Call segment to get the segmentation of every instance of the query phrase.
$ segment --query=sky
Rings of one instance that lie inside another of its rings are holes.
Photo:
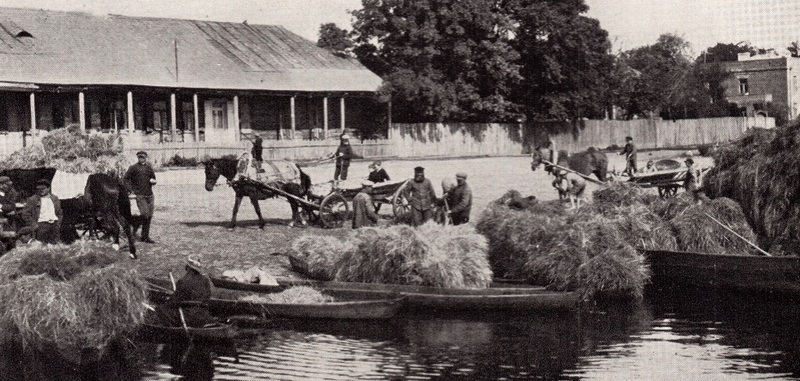
[[[731,43],[746,42],[753,46],[783,50],[793,41],[800,39],[800,0],[585,0],[590,8],[587,16],[598,19],[602,27],[608,31],[615,51],[626,50],[654,43],[660,34],[667,33],[677,34],[690,42],[695,55],[718,42]],[[103,15],[108,13],[136,16],[165,17],[238,22],[247,21],[252,24],[266,24],[281,25],[306,38],[316,42],[320,24],[332,22],[345,29],[351,29],[350,11],[361,7],[361,0],[107,0],[0,0],[0,6],[79,11]]]

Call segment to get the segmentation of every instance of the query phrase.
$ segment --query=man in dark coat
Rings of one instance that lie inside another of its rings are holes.
[[[174,293],[167,303],[159,306],[156,311],[157,323],[168,326],[182,326],[185,320],[186,326],[199,327],[215,322],[209,311],[208,304],[211,296],[212,284],[210,278],[206,275],[207,271],[196,256],[190,254],[187,258],[185,268],[186,272],[183,277],[176,282]]]
[[[375,184],[391,180],[388,174],[381,166],[381,161],[374,161],[369,167],[371,171],[367,179]]]
[[[258,134],[254,134],[253,145],[251,151],[254,162],[255,160],[260,167],[260,163],[264,160],[262,158],[263,144],[263,140]]]
[[[472,204],[472,193],[470,187],[466,182],[467,174],[463,172],[458,172],[456,176],[457,185],[449,192],[448,205],[450,209],[449,213],[455,226],[469,222]]]
[[[411,208],[414,226],[420,226],[433,217],[434,204],[437,200],[433,186],[429,179],[425,178],[424,173],[424,168],[420,166],[415,168],[414,173],[414,178],[406,183],[405,196],[409,201]]]
[[[353,155],[352,148],[349,141],[349,135],[343,134],[340,138],[340,144],[334,155],[336,159],[336,165],[334,177],[334,180],[346,180],[351,159]]]
[[[362,183],[362,189],[354,198],[352,202],[353,208],[353,230],[364,226],[373,226],[378,223],[379,217],[376,212],[375,212],[371,195],[373,183],[367,180]]]
[[[34,232],[35,239],[46,244],[56,244],[60,242],[60,228],[63,218],[63,214],[60,201],[57,196],[50,193],[50,184],[48,180],[41,179],[36,182],[36,194],[27,199],[25,208],[22,212],[23,220]]]
[[[152,188],[156,183],[156,177],[152,168],[147,162],[147,153],[143,151],[138,151],[137,156],[138,162],[130,167],[123,178],[129,191],[135,196],[136,204],[139,210],[139,216],[132,219],[134,234],[140,225],[142,227],[141,242],[154,243],[150,236],[150,227],[154,210],[154,196]]]
[[[633,138],[630,136],[625,137],[626,143],[620,155],[625,155],[626,161],[626,168],[624,172],[631,176],[637,172],[636,164],[637,158],[637,151],[636,147],[633,142]]]

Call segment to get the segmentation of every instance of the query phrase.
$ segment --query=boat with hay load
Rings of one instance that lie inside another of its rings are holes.
[[[138,331],[137,336],[142,339],[153,342],[173,342],[190,341],[208,343],[228,342],[236,337],[236,332],[232,325],[220,323],[202,327],[173,327],[147,323],[143,323]]]
[[[390,298],[398,295],[405,298],[405,304],[408,309],[465,310],[566,310],[576,308],[580,300],[578,293],[553,291],[538,286],[512,287],[501,286],[486,288],[444,288],[408,285],[308,280],[277,279],[281,287],[300,286],[310,286],[328,293],[355,298]],[[214,285],[221,288],[262,293],[274,292],[275,287],[216,278],[212,278]]]
[[[667,288],[679,286],[725,289],[742,292],[771,293],[800,296],[800,256],[768,256],[717,254],[656,250],[642,250],[651,268],[653,285],[658,288]]]
[[[297,286],[289,287],[283,292],[275,293],[270,286],[258,285],[269,288],[268,294],[262,293],[215,288],[208,303],[209,308],[215,316],[257,315],[266,318],[338,319],[356,320],[387,319],[394,317],[404,304],[404,298],[397,295],[378,294],[366,299],[363,294],[358,298],[349,298],[347,293],[337,293],[332,290],[317,291],[309,287]],[[151,301],[166,301],[171,293],[167,288],[169,280],[149,279],[150,283],[156,286],[150,289]]]

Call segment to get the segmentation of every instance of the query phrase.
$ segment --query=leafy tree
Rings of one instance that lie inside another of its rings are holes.
[[[793,41],[787,48],[787,49],[790,53],[791,57],[800,57],[800,41]]]
[[[509,100],[510,91],[520,82],[518,55],[508,42],[510,20],[494,0],[420,0],[414,1],[392,0],[362,0],[363,8],[353,12],[354,18],[355,54],[363,64],[384,78],[383,96],[392,99],[395,119],[401,121],[499,121],[516,119],[518,107]]]
[[[698,62],[710,63],[713,62],[734,62],[738,60],[738,53],[744,53],[757,54],[758,49],[752,47],[748,44],[717,43],[715,46],[707,48],[698,58]]]
[[[341,57],[349,57],[354,46],[354,42],[350,39],[348,31],[340,28],[334,23],[327,23],[320,26],[319,37],[317,44],[320,47],[328,50]]]
[[[560,120],[602,116],[605,108],[610,105],[609,97],[615,58],[609,52],[611,47],[607,32],[601,28],[597,20],[581,16],[588,8],[583,0],[516,0],[507,5],[517,26],[513,43],[521,55],[521,73],[525,80],[517,90],[515,100],[521,104],[529,117],[541,119],[556,119]]]

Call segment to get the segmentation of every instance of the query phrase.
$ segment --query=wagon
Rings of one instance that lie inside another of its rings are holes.
[[[660,197],[669,197],[674,196],[683,185],[687,174],[687,168],[663,170],[647,173],[637,173],[630,177],[629,181],[644,188],[648,188],[657,187]],[[711,168],[702,168],[700,173],[704,173]]]
[[[324,228],[336,228],[341,227],[352,218],[350,204],[354,198],[361,190],[361,185],[353,185],[332,181],[313,185],[306,199],[290,194],[267,184],[243,177],[240,181],[252,181],[270,191],[300,203],[311,221],[319,221]],[[372,198],[376,211],[384,204],[391,204],[393,213],[398,218],[404,218],[411,210],[402,194],[404,187],[408,180],[402,180],[394,182],[380,183],[373,186]]]

